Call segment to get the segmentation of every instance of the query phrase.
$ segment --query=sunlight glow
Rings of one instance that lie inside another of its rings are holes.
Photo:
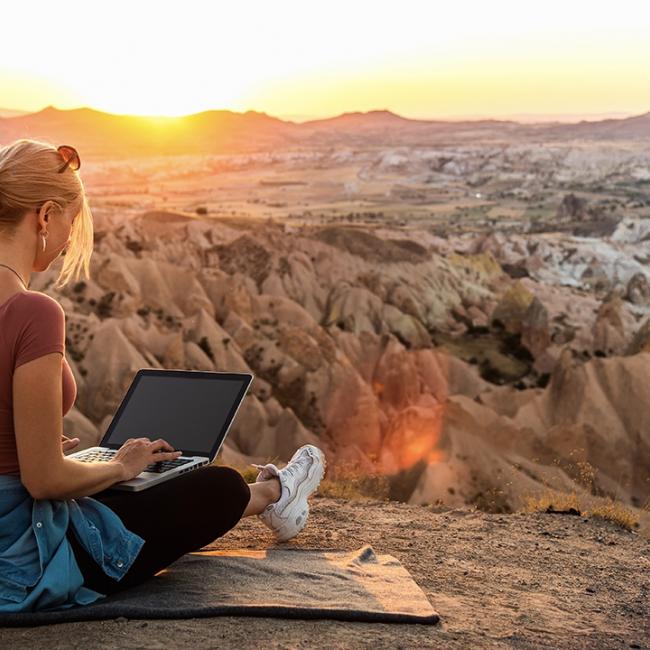
[[[215,109],[263,111],[275,116],[304,115],[323,117],[354,110],[388,109],[409,117],[430,117],[462,113],[645,111],[650,108],[650,91],[646,72],[650,67],[647,27],[650,22],[650,3],[625,0],[616,3],[548,0],[543,6],[506,0],[441,3],[405,0],[399,3],[331,0],[326,3],[244,1],[231,3],[140,1],[84,2],[72,0],[62,5],[39,0],[26,4],[14,3],[3,8],[3,36],[0,43],[0,108],[39,110],[50,104],[62,109],[86,106],[108,112],[140,115],[175,116]]]

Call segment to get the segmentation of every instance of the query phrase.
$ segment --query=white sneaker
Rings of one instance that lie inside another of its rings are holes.
[[[307,444],[298,449],[284,468],[278,469],[272,462],[265,465],[251,464],[261,470],[257,477],[256,482],[260,482],[277,476],[281,486],[281,495],[278,501],[269,505],[258,517],[265,525],[276,532],[278,541],[286,541],[299,533],[305,526],[309,513],[309,506],[307,499],[317,488],[324,475],[326,464],[323,452],[313,445]]]

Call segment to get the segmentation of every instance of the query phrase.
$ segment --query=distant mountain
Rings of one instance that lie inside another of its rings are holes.
[[[452,142],[473,143],[478,140],[499,143],[514,141],[572,139],[650,139],[650,113],[631,118],[581,122],[574,124],[527,124],[495,119],[455,121],[409,119],[387,110],[345,113],[335,117],[299,123],[282,120],[254,110],[241,113],[225,110],[211,110],[179,118],[157,118],[111,114],[88,108],[61,110],[50,106],[38,112],[0,118],[0,145],[23,137],[41,139],[58,144],[72,144],[82,150],[87,157],[121,157],[188,154],[245,153],[278,149],[299,149],[315,147],[383,146],[438,146]]]
[[[604,113],[516,113],[501,116],[499,119],[503,119],[515,121],[521,123],[533,123],[537,124],[542,123],[548,124],[555,123],[577,123],[581,121],[601,121],[607,119],[623,119],[634,115],[629,112],[606,112]],[[474,115],[465,119],[484,119],[485,115]]]
[[[592,140],[643,140],[650,139],[650,112],[641,115],[619,119],[608,119],[597,121],[588,121],[584,120],[572,124],[542,125],[541,133],[547,137]]]
[[[367,128],[372,127],[383,128],[387,127],[409,125],[418,123],[431,124],[431,121],[415,120],[403,117],[387,110],[376,110],[365,112],[347,112],[335,117],[308,121],[301,124],[304,126],[308,126],[312,128],[318,128],[322,127],[327,128]]]
[[[12,117],[20,115],[23,115],[28,113],[28,111],[17,110],[15,109],[10,109],[0,108],[0,118],[5,117]]]
[[[0,120],[0,142],[5,143],[21,137],[40,139],[54,143],[72,144],[90,155],[123,157],[193,153],[216,153],[265,149],[290,141],[293,133],[299,126],[256,112],[237,113],[230,111],[207,111],[180,118],[153,118],[105,113],[88,108],[61,110],[50,106],[38,112]]]

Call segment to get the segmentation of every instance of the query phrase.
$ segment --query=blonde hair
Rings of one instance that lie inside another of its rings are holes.
[[[94,239],[92,214],[87,199],[84,186],[79,173],[68,168],[62,173],[57,173],[64,162],[55,145],[42,141],[27,139],[20,139],[0,149],[0,232],[12,239],[28,211],[37,210],[47,201],[52,201],[61,215],[71,204],[80,203],[80,209],[71,227],[69,244],[64,254],[63,266],[55,283],[55,288],[62,288],[73,276],[76,281],[82,269],[88,280]]]

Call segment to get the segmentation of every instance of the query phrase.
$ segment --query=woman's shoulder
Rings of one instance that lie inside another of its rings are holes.
[[[22,315],[32,315],[41,318],[65,318],[65,313],[63,308],[57,300],[47,294],[37,291],[26,290],[21,292],[11,299],[11,303],[8,306],[8,311],[19,316]]]

